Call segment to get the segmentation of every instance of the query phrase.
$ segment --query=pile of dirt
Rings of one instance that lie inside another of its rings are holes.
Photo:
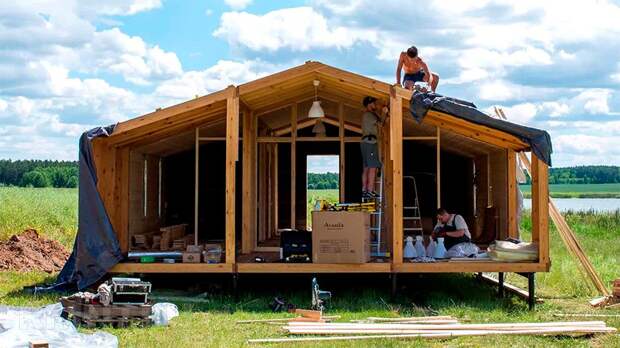
[[[44,271],[50,273],[60,271],[68,258],[70,254],[62,245],[55,241],[40,237],[36,230],[32,229],[28,229],[18,235],[13,235],[7,242],[0,242],[0,270],[33,271],[31,270]]]

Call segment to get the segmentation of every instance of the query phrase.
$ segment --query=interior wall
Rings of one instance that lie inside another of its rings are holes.
[[[508,207],[507,196],[507,155],[505,150],[498,150],[490,155],[490,173],[492,192],[493,205],[496,209],[498,217],[499,239],[505,239],[508,235],[508,226],[507,211]]]
[[[153,232],[159,229],[161,221],[159,214],[159,156],[147,155],[131,150],[129,158],[130,163],[129,172],[129,238],[135,234],[139,234]],[[145,199],[145,161],[146,163],[146,202]]]

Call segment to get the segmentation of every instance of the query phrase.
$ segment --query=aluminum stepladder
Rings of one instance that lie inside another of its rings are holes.
[[[379,175],[377,180],[375,182],[375,186],[379,185],[378,186],[378,197],[369,199],[362,200],[367,201],[375,200],[375,211],[370,212],[370,222],[371,226],[370,227],[371,237],[373,232],[375,235],[375,239],[371,239],[371,256],[379,257],[383,257],[389,254],[381,251],[382,224],[383,214],[383,173],[376,173]]]
[[[419,235],[423,235],[423,231],[422,224],[421,215],[418,196],[417,186],[416,182],[415,177],[411,176],[403,176],[403,186],[408,181],[410,181],[413,187],[412,189],[413,193],[413,200],[412,205],[408,206],[403,206],[403,233],[404,237],[411,236]],[[409,222],[410,226],[407,226]]]

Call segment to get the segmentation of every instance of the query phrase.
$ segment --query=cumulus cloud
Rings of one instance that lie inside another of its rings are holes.
[[[252,0],[224,0],[225,3],[234,10],[241,10],[245,8],[252,3]]]
[[[227,12],[222,15],[220,25],[213,34],[216,37],[225,39],[230,44],[234,46],[244,46],[254,50],[275,50],[286,48],[295,51],[304,51],[314,48],[349,48],[357,42],[373,40],[376,33],[371,30],[330,25],[325,17],[310,7],[299,7],[272,11],[262,15],[257,15],[245,12]]]

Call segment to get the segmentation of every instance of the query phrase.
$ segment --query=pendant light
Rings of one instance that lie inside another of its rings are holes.
[[[308,118],[321,118],[325,116],[324,110],[322,108],[320,104],[320,101],[318,101],[317,91],[318,85],[319,87],[320,82],[319,80],[315,80],[314,79],[313,84],[315,88],[315,99],[308,113]]]

